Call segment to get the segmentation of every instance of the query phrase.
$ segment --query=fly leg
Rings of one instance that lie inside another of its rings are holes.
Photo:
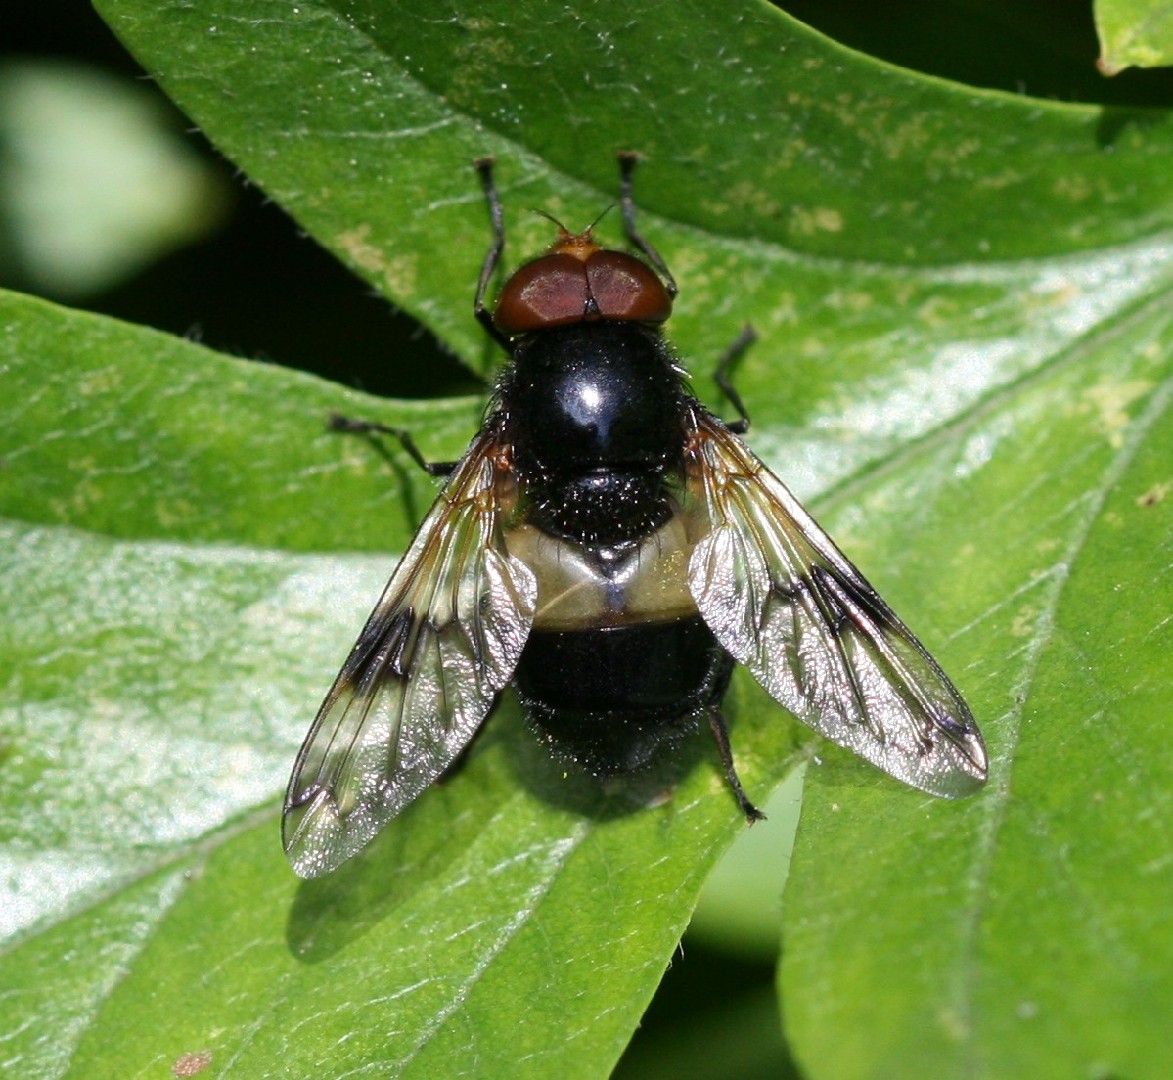
[[[739,415],[739,419],[724,426],[736,434],[743,434],[748,430],[750,423],[749,417],[739,393],[732,382],[731,371],[734,366],[757,339],[757,334],[750,325],[746,324],[736,339],[728,346],[719,359],[714,374],[714,380],[721,392]]]
[[[722,713],[718,705],[710,705],[707,711],[707,716],[725,772],[726,777],[747,823],[751,825],[758,820],[765,820],[765,815],[752,804],[746,795],[736,771],[729,741],[728,733]]]
[[[419,467],[433,477],[448,476],[455,468],[458,462],[430,462],[425,459],[408,430],[371,421],[357,420],[345,417],[337,413],[331,413],[327,425],[329,430],[344,433],[358,434],[370,436],[379,435],[389,435],[397,439],[405,451]]]

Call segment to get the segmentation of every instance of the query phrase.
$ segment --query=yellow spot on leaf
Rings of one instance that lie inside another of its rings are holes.
[[[1034,631],[1035,620],[1038,613],[1036,608],[1028,607],[1021,610],[1015,617],[1010,628],[1010,635],[1017,638],[1030,637]]]
[[[795,234],[808,236],[820,232],[840,232],[843,227],[843,218],[839,211],[829,207],[806,207],[794,206],[791,213],[792,229]]]
[[[1123,431],[1133,419],[1127,409],[1132,403],[1151,391],[1153,383],[1146,380],[1110,380],[1106,379],[1084,391],[1076,411],[1081,414],[1091,414],[1099,431],[1107,437],[1110,447],[1119,447],[1123,441]]]
[[[345,252],[356,266],[371,273],[382,273],[387,264],[382,250],[368,241],[371,230],[369,224],[363,224],[337,235],[334,244]]]
[[[1173,481],[1164,481],[1156,484],[1136,499],[1137,506],[1146,507],[1154,506],[1163,501],[1166,496],[1173,490]]]

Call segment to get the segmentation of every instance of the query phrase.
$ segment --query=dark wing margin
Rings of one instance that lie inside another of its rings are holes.
[[[982,737],[963,699],[931,656],[779,480],[721,421],[697,406],[687,461],[689,491],[699,512],[709,517],[689,564],[689,586],[699,610],[721,645],[749,670],[770,695],[816,731],[915,788],[946,798],[972,794],[987,780],[988,764]]]
[[[319,710],[297,758],[285,798],[283,843],[295,873],[306,879],[326,874],[354,855],[449,766],[474,736],[499,692],[512,677],[533,620],[537,585],[531,570],[507,553],[501,530],[501,488],[510,481],[497,464],[505,452],[498,424],[489,423],[473,442],[422,523]]]

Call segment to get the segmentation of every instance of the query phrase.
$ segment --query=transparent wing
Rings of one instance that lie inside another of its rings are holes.
[[[689,489],[708,517],[707,531],[690,558],[689,585],[700,612],[722,646],[747,667],[768,693],[812,728],[910,785],[939,796],[957,797],[972,793],[987,780],[987,758],[981,735],[966,704],[935,661],[784,486],[725,424],[698,407],[689,457]]]
[[[512,676],[532,624],[537,585],[530,569],[507,554],[500,529],[497,457],[502,450],[495,425],[479,434],[421,525],[323,703],[299,753],[286,795],[283,826],[284,847],[298,876],[315,877],[330,872],[369,842],[384,825],[422,792],[452,763],[478,729],[498,694]]]

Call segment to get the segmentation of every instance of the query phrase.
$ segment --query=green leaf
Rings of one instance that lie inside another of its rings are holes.
[[[1173,65],[1173,5],[1167,0],[1098,0],[1094,6],[1097,30],[1101,44],[1101,55],[1098,65],[1104,74],[1113,75],[1128,67],[1155,67]]]
[[[635,148],[650,159],[638,189],[665,258],[688,275],[679,321],[713,356],[730,336],[726,324],[772,310],[776,326],[792,321],[827,291],[827,281],[791,284],[792,255],[823,256],[824,279],[839,280],[842,258],[861,268],[877,261],[911,268],[1074,252],[1138,239],[1173,218],[1173,178],[1157,159],[1135,171],[1150,140],[1169,128],[1167,115],[1143,110],[1098,111],[954,88],[880,65],[839,48],[763,3],[648,2],[620,17],[601,8],[552,7],[541,0],[502,0],[465,6],[451,0],[411,7],[386,0],[274,8],[270,0],[158,4],[136,0],[101,0],[98,7],[170,94],[225,152],[315,235],[469,358],[487,355],[468,313],[467,265],[481,255],[486,217],[468,167],[476,156],[497,155],[516,258],[548,244],[548,223],[519,210],[538,206],[571,223],[589,223],[615,196],[613,152]],[[707,233],[725,241],[701,261],[697,241]]]
[[[797,828],[802,800],[805,767],[794,770],[761,808],[770,823],[770,828],[749,830],[737,839],[707,879],[689,928],[690,938],[751,960],[773,961],[780,946],[782,901],[789,869],[794,834]]]
[[[896,800],[844,764],[807,772],[808,788],[788,889],[781,986],[793,1049],[812,1074],[849,1078],[906,1074],[904,1062],[932,1062],[922,1075],[968,1077],[1161,1076],[1172,982],[1173,945],[1164,931],[1173,870],[1165,855],[1173,782],[1162,703],[1170,700],[1168,570],[1173,553],[1170,494],[1173,310],[1164,296],[1103,328],[967,418],[953,436],[918,448],[919,469],[943,478],[939,489],[890,491],[892,522],[921,513],[931,520],[939,555],[931,586],[958,617],[948,650],[990,738],[992,779],[986,793],[962,806],[940,807],[914,797]],[[878,519],[876,542],[893,551],[905,530]],[[964,500],[963,515],[945,509]]]
[[[642,224],[684,286],[671,333],[708,392],[711,361],[748,318],[762,337],[738,373],[758,450],[801,493],[966,691],[995,755],[991,790],[964,804],[933,803],[819,744],[785,903],[783,1009],[791,1050],[811,1076],[909,1074],[1051,1075],[1152,1073],[1161,1051],[1153,1018],[1169,1013],[1167,944],[1153,928],[1170,872],[1157,831],[1169,799],[1150,701],[1169,700],[1156,580],[1170,559],[1159,419],[1170,389],[1170,121],[1166,113],[1101,111],[963,89],[882,66],[827,42],[762,4],[652,4],[622,13],[524,3],[476,5],[168,4],[105,0],[101,9],[163,85],[230,157],[310,229],[481,370],[492,358],[468,311],[487,226],[469,160],[497,154],[514,260],[548,242],[549,225],[522,212],[535,205],[577,225],[616,197],[612,150],[638,148],[649,158],[636,179]],[[141,1076],[210,1050],[216,1075],[606,1076],[640,1017],[718,853],[741,829],[705,739],[694,740],[645,787],[609,795],[562,777],[525,732],[507,695],[462,773],[418,802],[365,853],[327,881],[297,885],[278,851],[276,800],[305,725],[390,566],[430,494],[401,453],[322,433],[329,408],[410,426],[429,458],[453,457],[475,426],[478,403],[386,403],[137,329],[9,297],[0,313],[0,511],[9,518],[3,552],[5,709],[0,718],[0,826],[11,893],[0,983],[6,992],[5,1059],[24,1076]],[[797,731],[748,679],[729,695],[735,753],[748,789],[760,799],[815,739]],[[1084,1008],[1099,986],[1121,987],[1130,988],[1091,1022]],[[652,809],[634,809],[671,781],[675,797]]]
[[[0,985],[12,988],[6,1055],[27,1076],[131,1074],[205,1052],[252,1076],[283,1060],[292,1077],[380,1062],[402,1075],[436,1075],[467,1056],[470,1028],[485,1071],[499,1074],[522,1052],[536,1074],[596,1075],[617,1058],[682,932],[707,869],[738,828],[738,816],[715,763],[703,739],[647,781],[609,797],[559,771],[504,704],[459,777],[421,801],[364,856],[324,883],[297,883],[279,847],[276,800],[313,707],[393,565],[389,557],[346,553],[383,528],[391,546],[405,543],[405,516],[382,458],[366,443],[323,433],[327,407],[355,409],[357,395],[278,368],[218,357],[199,346],[6,294],[0,307],[5,385],[0,589],[6,617],[0,649],[8,681],[2,731],[4,874],[9,884]],[[366,413],[413,424],[439,446],[454,410],[449,404],[397,407],[365,399]],[[776,725],[743,741],[783,770],[794,734]],[[501,1001],[523,1002],[527,1022],[499,1023]],[[676,797],[653,811],[641,807],[671,784]],[[295,554],[293,547],[333,547],[333,555]],[[751,758],[746,781],[765,783]]]

